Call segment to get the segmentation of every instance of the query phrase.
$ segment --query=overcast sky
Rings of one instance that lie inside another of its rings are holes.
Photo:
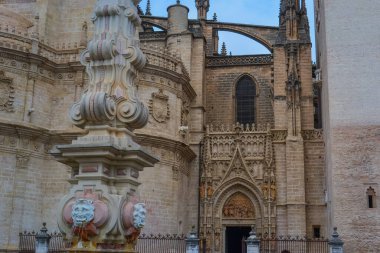
[[[278,20],[280,0],[237,0],[233,1],[225,0],[210,0],[210,10],[208,14],[208,19],[212,19],[213,13],[217,13],[218,21],[225,22],[262,25],[278,26]],[[219,35],[220,39],[220,43],[226,42],[228,52],[232,51],[232,55],[253,54],[268,53],[267,49],[253,40],[238,34],[227,32],[220,32]],[[151,0],[151,9],[152,15],[167,17],[167,8],[168,6],[176,3],[176,0]],[[307,4],[313,47],[313,61],[315,61],[314,42],[314,21],[313,0],[307,0]],[[181,0],[181,4],[185,5],[190,8],[189,18],[194,20],[197,16],[195,5],[195,0]],[[140,5],[145,12],[147,0],[142,0]]]

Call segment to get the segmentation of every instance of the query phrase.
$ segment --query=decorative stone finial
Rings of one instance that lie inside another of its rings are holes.
[[[71,118],[75,125],[81,127],[90,126],[109,125],[117,127],[125,127],[131,130],[144,127],[148,119],[148,110],[137,97],[136,86],[134,83],[138,71],[145,67],[146,59],[139,47],[138,27],[140,26],[141,22],[136,5],[139,1],[98,0],[94,13],[93,20],[95,29],[93,38],[88,44],[87,48],[81,55],[81,63],[85,66],[90,80],[87,92],[84,94],[79,102],[73,105],[70,114]]]
[[[214,22],[218,21],[217,18],[217,14],[215,12],[213,15],[213,20]]]
[[[333,229],[334,231],[332,235],[332,240],[331,238],[330,242],[337,243],[342,243],[343,245],[343,242],[340,237],[337,231],[337,227],[334,227]]]
[[[177,0],[176,3],[179,4],[180,4],[180,0]]]
[[[45,223],[44,221],[43,226],[37,234],[35,238],[36,238],[36,242],[35,251],[37,253],[47,253],[48,251],[49,242],[51,237],[47,232],[48,231],[46,227],[46,221]]]
[[[226,56],[227,55],[227,51],[226,44],[225,42],[222,43],[221,54],[222,56]]]
[[[337,227],[334,227],[334,233],[333,231],[332,237],[329,242],[330,252],[343,253],[343,247],[344,243],[341,239],[337,231]]]
[[[151,4],[150,0],[148,0],[147,3],[145,15],[148,16],[152,16],[151,9]]]

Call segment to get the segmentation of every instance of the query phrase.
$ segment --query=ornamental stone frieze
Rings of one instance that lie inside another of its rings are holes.
[[[303,130],[302,133],[303,140],[306,141],[323,142],[323,129],[313,129],[311,130]]]
[[[13,104],[15,99],[15,88],[13,83],[13,79],[6,77],[3,71],[0,71],[0,111],[14,112],[14,108]]]

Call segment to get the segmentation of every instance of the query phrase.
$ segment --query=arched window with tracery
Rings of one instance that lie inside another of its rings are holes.
[[[256,86],[254,82],[251,77],[247,76],[242,76],[244,77],[240,78],[236,86],[236,97],[235,95],[236,103],[236,122],[243,124],[250,124],[255,123],[256,114],[255,112]]]

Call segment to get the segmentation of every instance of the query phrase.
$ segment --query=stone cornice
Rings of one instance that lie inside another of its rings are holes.
[[[189,163],[192,160],[196,157],[196,154],[190,149],[189,145],[185,144],[185,143],[170,139],[162,137],[153,136],[144,134],[137,134],[136,141],[138,143],[141,145],[146,146],[151,146],[155,147],[164,148],[171,151],[180,153],[181,155],[182,156],[186,158]]]
[[[47,58],[44,57],[40,55],[35,54],[7,48],[3,47],[0,47],[0,57],[5,57],[11,59],[35,64],[43,67],[50,70],[54,70],[56,72],[67,72],[80,69],[84,69],[84,68],[80,63],[79,61],[63,63],[56,63],[51,61]]]
[[[142,73],[158,75],[169,79],[181,84],[182,84],[182,89],[184,93],[188,96],[191,101],[196,97],[196,93],[195,91],[190,84],[190,81],[188,77],[184,75],[181,75],[173,71],[167,70],[167,69],[156,66],[155,65],[147,64],[143,70],[142,69]]]
[[[60,144],[66,144],[71,143],[71,141],[79,136],[82,136],[86,134],[86,130],[75,128],[68,130],[51,130],[31,124],[23,122],[16,122],[0,119],[0,131],[1,135],[6,136],[16,136],[22,138],[37,140],[43,143]],[[153,136],[144,134],[137,134],[136,138],[136,142],[142,145],[158,147],[167,149],[178,153],[189,161],[193,160],[197,155],[190,149],[189,145],[182,142],[162,137]]]
[[[41,142],[67,143],[70,143],[73,139],[86,133],[86,131],[76,128],[72,130],[50,130],[46,128],[40,127],[29,123],[21,122],[8,121],[0,118],[0,132],[2,135],[15,136],[32,139],[36,139],[41,140]]]

